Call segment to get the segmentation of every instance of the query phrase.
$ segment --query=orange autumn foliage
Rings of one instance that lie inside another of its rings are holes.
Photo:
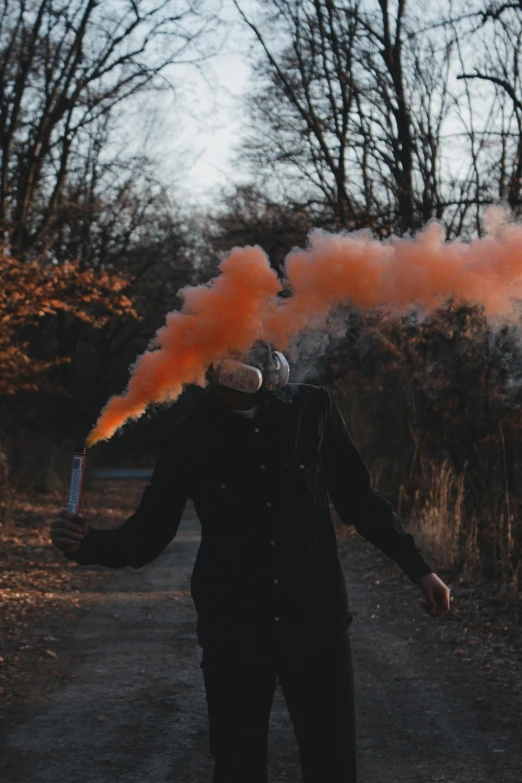
[[[0,395],[13,395],[19,391],[37,389],[48,370],[57,364],[69,360],[62,357],[49,361],[30,357],[30,342],[22,336],[23,330],[38,325],[43,318],[55,315],[60,311],[69,313],[84,323],[99,328],[106,324],[109,318],[126,314],[135,316],[132,300],[125,293],[130,281],[119,275],[96,271],[91,269],[81,270],[77,262],[71,262],[60,265],[44,265],[36,261],[22,262],[10,256],[4,251],[0,251]]]

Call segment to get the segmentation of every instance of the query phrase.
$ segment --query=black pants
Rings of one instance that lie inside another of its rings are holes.
[[[267,783],[267,742],[269,718],[277,676],[291,717],[299,750],[303,783],[356,783],[355,717],[353,671],[349,636],[345,631],[320,649],[292,658],[267,655],[248,658],[236,651],[204,649],[202,664],[209,717],[210,749],[215,761],[214,783]]]

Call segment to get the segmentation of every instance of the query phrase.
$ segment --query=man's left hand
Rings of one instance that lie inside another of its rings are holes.
[[[444,582],[433,572],[419,579],[417,583],[424,593],[426,601],[421,603],[426,613],[436,617],[440,616],[446,613],[450,610],[450,590]]]

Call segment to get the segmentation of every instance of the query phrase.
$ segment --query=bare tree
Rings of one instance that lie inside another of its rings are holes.
[[[254,131],[248,140],[245,157],[259,168],[277,170],[280,176],[294,175],[294,200],[311,207],[316,201],[331,209],[335,217],[333,224],[348,227],[367,225],[381,231],[414,229],[431,217],[442,217],[447,197],[443,187],[442,139],[446,120],[451,109],[448,88],[452,52],[449,37],[418,34],[419,14],[407,14],[404,0],[379,0],[375,2],[318,0],[269,0],[261,5],[271,13],[254,22],[235,0],[236,7],[259,41],[264,55],[256,71],[264,83],[251,102]]]
[[[361,63],[372,77],[366,88],[366,98],[374,109],[374,125],[382,132],[374,134],[376,155],[389,173],[394,187],[400,228],[414,228],[416,223],[413,172],[415,152],[415,143],[412,120],[412,108],[407,92],[404,44],[406,33],[406,0],[378,0],[378,8],[365,11],[359,6],[353,12],[359,19],[365,35],[362,39]]]
[[[458,77],[469,83],[484,83],[490,87],[490,104],[497,120],[496,126],[484,135],[496,141],[494,163],[490,171],[492,189],[507,201],[513,211],[519,213],[522,205],[522,57],[521,53],[522,37],[522,2],[501,3],[493,1],[482,14],[482,24],[475,35],[481,44],[475,48],[479,53],[471,63],[471,68],[462,63],[462,70]]]
[[[361,208],[355,195],[347,190],[347,181],[352,169],[349,150],[354,131],[353,121],[357,114],[356,86],[353,74],[352,43],[357,25],[331,3],[313,2],[305,3],[276,1],[269,3],[273,29],[286,31],[285,47],[275,54],[269,47],[267,35],[246,16],[239,4],[235,3],[242,17],[255,33],[266,57],[259,65],[258,74],[268,87],[254,97],[254,121],[270,136],[260,137],[257,147],[254,139],[251,159],[261,158],[265,166],[292,167],[303,198],[311,207],[319,192],[321,202],[330,206],[339,224],[344,225],[355,219]]]
[[[167,66],[200,56],[194,46],[209,24],[203,0],[39,0],[36,4],[21,0],[4,0],[0,20],[0,228],[19,257],[34,248],[43,249],[53,242],[53,219],[62,200],[71,160],[87,143],[87,132],[104,118],[111,115],[119,104],[144,89],[169,87]]]

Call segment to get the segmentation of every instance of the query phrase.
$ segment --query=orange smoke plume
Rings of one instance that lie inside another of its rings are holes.
[[[262,316],[269,298],[276,295],[281,286],[264,253],[259,247],[248,247],[243,249],[235,248],[220,264],[221,274],[207,286],[188,287],[184,291],[184,304],[180,312],[173,312],[167,315],[165,326],[158,330],[148,349],[134,364],[130,381],[125,394],[111,397],[86,442],[87,448],[102,439],[108,439],[130,418],[137,418],[143,414],[149,403],[174,401],[180,394],[184,383],[203,383],[205,371],[209,365],[233,350],[246,351],[262,331]]]
[[[428,224],[415,238],[399,238],[394,236],[384,241],[376,240],[367,231],[335,235],[319,230],[311,231],[308,249],[294,251],[286,257],[285,270],[288,283],[295,293],[293,297],[282,302],[269,302],[263,323],[265,337],[284,351],[292,337],[312,322],[319,325],[327,314],[337,306],[348,302],[365,310],[380,306],[396,312],[404,312],[415,306],[431,312],[450,298],[482,304],[489,318],[512,317],[515,313],[516,300],[522,296],[522,226],[507,222],[504,213],[497,209],[490,209],[485,221],[491,235],[465,243],[458,239],[447,243],[443,226],[435,222]]]
[[[445,242],[443,226],[431,223],[414,238],[373,239],[369,233],[333,234],[318,230],[311,232],[309,248],[291,252],[285,262],[286,283],[292,290],[292,297],[283,299],[276,296],[282,286],[260,247],[234,248],[220,264],[221,273],[207,285],[185,288],[183,309],[167,316],[166,325],[158,331],[149,349],[135,362],[127,391],[122,395],[111,398],[87,440],[87,446],[110,437],[127,419],[140,417],[150,402],[174,401],[179,395],[185,382],[203,384],[206,367],[233,351],[247,351],[257,338],[267,339],[283,351],[300,331],[323,322],[330,311],[344,302],[368,310],[378,305],[400,313],[416,305],[428,311],[440,306],[451,297],[481,304],[489,317],[509,317],[515,314],[516,300],[522,297],[522,227],[506,221],[498,210],[491,210],[487,219],[488,236],[465,243],[460,240]]]

